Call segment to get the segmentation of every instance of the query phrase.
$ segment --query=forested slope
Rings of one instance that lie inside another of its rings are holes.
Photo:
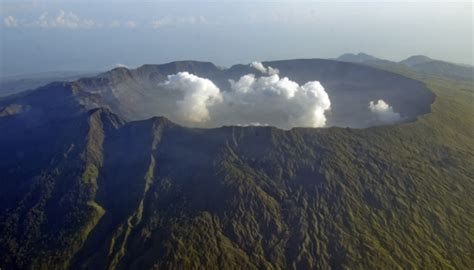
[[[18,128],[1,137],[0,176],[2,188],[0,194],[0,267],[7,269],[145,269],[149,268],[170,269],[196,268],[211,269],[414,269],[470,269],[474,262],[474,115],[472,82],[433,78],[425,81],[437,96],[431,112],[412,123],[361,129],[330,128],[326,129],[296,128],[286,131],[270,127],[225,127],[213,129],[194,129],[181,127],[164,118],[155,118],[127,123],[107,109],[96,109],[23,129],[5,122],[2,128]]]

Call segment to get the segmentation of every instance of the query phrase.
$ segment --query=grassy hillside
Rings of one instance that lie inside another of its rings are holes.
[[[162,118],[125,123],[106,110],[98,110],[54,125],[57,133],[36,139],[35,134],[43,134],[45,128],[36,128],[29,133],[32,141],[22,148],[22,156],[14,146],[0,154],[2,161],[9,157],[13,160],[0,165],[2,184],[0,207],[0,268],[95,269],[195,269],[329,269],[471,269],[474,262],[474,114],[472,82],[423,77],[437,97],[431,112],[412,123],[363,129],[318,129],[298,128],[288,131],[267,127],[226,127],[215,129],[191,129],[178,126]],[[12,138],[8,143],[23,142],[24,138]],[[32,147],[43,141],[44,146]]]
[[[356,54],[343,54],[335,60],[346,62],[350,62],[373,66],[384,69],[397,70],[405,70],[403,69],[411,70],[420,74],[425,74],[426,76],[437,77],[447,77],[458,80],[472,80],[474,73],[474,67],[471,65],[467,65],[452,63],[444,61],[433,59],[423,55],[417,55],[409,57],[406,59],[399,62],[395,62],[377,58],[373,56],[362,53]]]

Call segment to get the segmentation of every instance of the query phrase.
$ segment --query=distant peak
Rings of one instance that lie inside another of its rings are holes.
[[[191,60],[183,60],[179,61],[175,61],[167,63],[161,64],[145,64],[137,68],[137,70],[143,70],[160,68],[173,67],[183,67],[202,66],[206,66],[210,67],[217,68],[212,62],[208,62]]]
[[[359,52],[357,55],[357,56],[364,57],[373,58],[377,58],[373,56],[362,52]]]
[[[121,66],[120,67],[116,67],[111,70],[112,71],[122,72],[126,72],[129,71],[129,68]]]
[[[361,52],[357,53],[359,54],[347,53],[342,55],[337,58],[336,60],[342,61],[355,62],[365,62],[370,61],[379,60],[378,58],[368,54]]]
[[[429,60],[433,60],[433,59],[427,56],[423,55],[414,55],[409,57],[405,60],[412,59],[422,59]]]
[[[125,67],[117,67],[110,70],[108,71],[103,74],[103,75],[107,75],[113,77],[111,78],[116,78],[131,77],[131,73],[129,69]]]
[[[415,56],[411,56],[406,59],[399,62],[401,64],[411,66],[419,64],[433,61],[433,59],[423,55],[413,55]]]

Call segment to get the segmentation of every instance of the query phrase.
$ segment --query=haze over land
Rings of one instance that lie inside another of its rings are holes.
[[[37,73],[45,71],[105,71],[117,65],[125,65],[133,69],[143,64],[163,63],[180,60],[193,60],[210,61],[218,65],[225,66],[256,61],[303,58],[332,58],[347,52],[366,52],[383,58],[399,61],[410,55],[421,54],[456,63],[472,64],[472,2],[454,3],[450,2],[388,3],[384,1],[362,2],[286,2],[280,3],[236,1],[223,3],[142,1],[88,1],[87,6],[81,1],[46,1],[2,0],[0,4],[1,33],[0,70],[2,75]]]

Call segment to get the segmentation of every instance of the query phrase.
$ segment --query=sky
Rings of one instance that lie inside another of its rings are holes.
[[[399,61],[409,56],[422,54],[437,59],[466,64],[473,64],[473,2],[446,1],[442,2],[374,1],[370,2],[350,1],[341,2],[333,1],[304,2],[294,1],[267,2],[263,1],[178,1],[168,2],[160,1],[64,0],[60,1],[22,0],[0,0],[0,75],[4,76],[57,71],[100,71],[123,65],[132,68],[145,64],[157,64],[180,60],[193,60],[210,61],[220,66],[259,61],[299,58],[334,58],[344,53],[364,52],[381,58]]]

